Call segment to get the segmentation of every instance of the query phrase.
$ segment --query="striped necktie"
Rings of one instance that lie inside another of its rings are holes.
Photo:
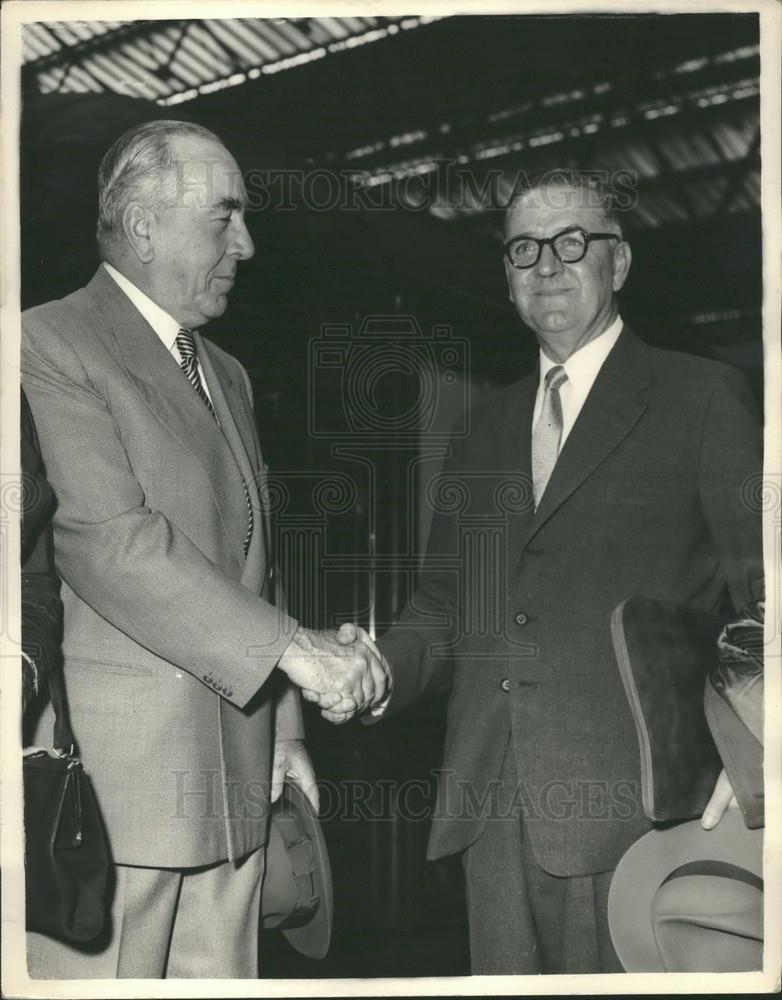
[[[176,338],[176,345],[181,358],[180,365],[188,380],[204,403],[215,420],[219,424],[215,410],[203,384],[198,365],[198,355],[192,331],[185,329],[180,329]],[[246,558],[252,536],[254,525],[254,517],[252,505],[246,481],[242,476],[242,481],[248,513],[248,524],[243,546],[243,551]]]
[[[561,402],[559,392],[562,385],[567,381],[568,377],[563,365],[556,365],[549,370],[544,379],[544,393],[541,411],[532,431],[532,470],[535,507],[538,507],[557,460],[561,439],[563,423]]]

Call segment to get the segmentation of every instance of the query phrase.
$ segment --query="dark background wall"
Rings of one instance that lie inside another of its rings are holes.
[[[620,299],[623,316],[642,337],[661,346],[721,358],[744,370],[759,396],[762,391],[761,298],[761,217],[758,199],[758,23],[755,15],[658,15],[629,17],[455,17],[169,108],[115,94],[40,93],[28,74],[21,131],[22,195],[22,300],[25,307],[65,294],[88,281],[97,263],[94,241],[97,166],[109,144],[130,125],[155,117],[189,118],[219,132],[246,172],[255,203],[247,215],[257,254],[241,267],[228,312],[208,332],[247,366],[253,380],[262,445],[288,501],[278,510],[279,548],[294,611],[310,626],[324,626],[357,616],[364,624],[389,622],[404,600],[416,565],[417,497],[407,493],[408,471],[421,452],[423,415],[404,423],[421,399],[420,371],[379,353],[369,405],[375,429],[351,429],[344,414],[351,332],[383,329],[375,343],[428,358],[437,374],[457,374],[432,421],[440,429],[458,406],[491,386],[516,380],[535,362],[536,346],[507,301],[500,247],[502,197],[480,211],[462,194],[453,206],[431,195],[460,155],[476,190],[497,170],[500,196],[516,171],[556,164],[634,173],[626,228],[635,253],[631,278]],[[324,786],[324,824],[331,851],[337,901],[334,948],[323,964],[300,959],[278,935],[265,942],[267,976],[459,975],[469,971],[458,859],[425,865],[426,813],[442,743],[445,704],[436,701],[384,726],[331,728],[308,710],[311,749]],[[393,159],[388,137],[414,134],[408,157],[440,163],[417,182],[387,186],[384,207],[331,197],[328,188],[294,186],[290,199],[275,193],[280,177],[359,168],[371,174]],[[342,367],[323,365],[316,350],[327,326],[341,325]],[[597,132],[569,127],[596,114],[604,116]],[[536,145],[534,138],[559,129],[565,138]],[[509,150],[491,158],[475,154],[495,143]],[[350,152],[380,142],[379,151],[356,158]],[[701,69],[678,70],[690,60],[702,63]],[[460,349],[449,362],[446,340]],[[667,106],[677,111],[654,115],[648,110]],[[721,86],[732,97],[712,101]],[[432,346],[435,328],[446,338]]]

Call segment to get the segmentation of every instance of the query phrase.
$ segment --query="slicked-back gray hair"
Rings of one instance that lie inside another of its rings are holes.
[[[209,130],[195,123],[173,120],[155,120],[130,128],[118,138],[103,157],[98,171],[98,208],[97,241],[101,257],[105,259],[113,247],[120,242],[122,231],[122,216],[128,204],[135,200],[154,208],[161,206],[166,198],[165,179],[175,163],[171,147],[171,139],[177,135],[198,137],[222,144],[222,140]]]
[[[556,168],[528,175],[522,175],[511,194],[506,211],[506,224],[512,211],[527,194],[533,191],[544,191],[548,189],[571,188],[582,197],[574,207],[592,207],[601,209],[606,223],[621,236],[623,231],[615,194],[611,187],[604,183],[597,172],[593,173],[564,168]],[[562,203],[558,198],[556,205]]]

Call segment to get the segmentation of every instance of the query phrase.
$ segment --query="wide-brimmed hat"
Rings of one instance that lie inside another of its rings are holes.
[[[272,808],[269,836],[266,852],[266,867],[261,898],[261,920],[263,929],[279,929],[299,952],[310,958],[321,959],[327,954],[331,939],[333,919],[333,888],[328,854],[320,823],[309,801],[297,786],[286,782],[281,795]]]
[[[715,828],[707,831],[695,820],[646,834],[633,844],[621,859],[611,883],[608,904],[608,920],[613,944],[625,969],[632,972],[679,971],[748,971],[762,967],[762,830],[748,830],[738,809],[729,808]]]
[[[709,679],[705,685],[704,706],[706,720],[747,826],[752,829],[762,826],[764,822],[763,744],[714,686],[713,679]],[[762,708],[763,696],[763,679],[761,674],[757,679],[756,703]]]

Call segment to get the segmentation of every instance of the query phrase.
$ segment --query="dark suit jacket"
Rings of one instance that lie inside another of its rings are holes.
[[[20,417],[20,459],[22,478],[21,561],[21,605],[22,649],[35,663],[41,690],[45,690],[46,682],[52,671],[59,667],[62,623],[62,607],[59,595],[60,584],[54,568],[52,529],[52,517],[55,505],[54,494],[46,478],[33,418],[26,396],[22,391]]]
[[[154,331],[102,267],[87,287],[65,298],[28,311],[22,317],[22,374],[36,421],[47,472],[58,500],[54,523],[56,564],[63,581],[65,674],[74,731],[105,817],[116,862],[157,867],[187,867],[241,856],[265,843],[273,739],[303,736],[298,693],[275,668],[297,625],[273,602],[268,527],[258,498],[266,475],[253,420],[249,380],[238,362],[196,333],[196,342],[220,426],[216,423]],[[246,560],[242,550],[248,520],[243,477],[255,508],[255,529]]]
[[[722,364],[648,347],[625,330],[607,359],[566,442],[537,512],[533,510],[530,465],[531,420],[538,381],[537,371],[475,409],[467,437],[454,441],[442,475],[427,490],[435,509],[427,559],[414,598],[379,644],[394,669],[395,686],[388,713],[400,710],[428,691],[450,688],[444,763],[429,849],[430,858],[461,850],[478,838],[491,810],[490,794],[508,744],[514,751],[520,780],[516,799],[538,863],[552,874],[572,876],[612,869],[628,846],[649,828],[640,803],[639,754],[634,727],[612,650],[609,622],[612,609],[628,596],[642,595],[709,610],[716,609],[727,586],[737,608],[759,592],[762,576],[761,522],[748,497],[761,467],[759,428],[750,394],[738,373]]]

